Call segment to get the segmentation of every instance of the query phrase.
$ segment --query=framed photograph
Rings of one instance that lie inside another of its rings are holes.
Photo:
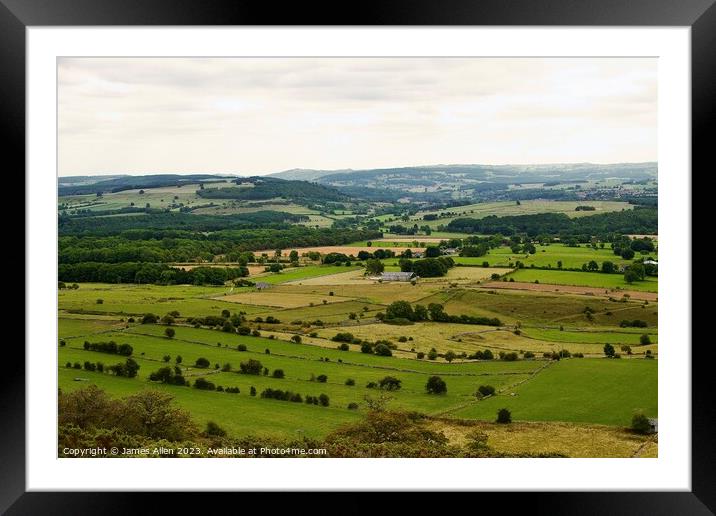
[[[26,313],[25,370],[20,350],[10,351],[5,390],[0,508],[14,514],[107,510],[126,512],[136,491],[223,491],[465,491],[498,497],[514,491],[516,503],[538,504],[543,513],[713,514],[715,408],[708,397],[709,346],[692,347],[692,170],[705,166],[714,105],[716,10],[711,1],[614,3],[596,10],[588,2],[525,2],[367,5],[354,19],[315,9],[276,12],[241,5],[59,1],[53,4],[2,0],[3,117],[9,150],[26,176]]]

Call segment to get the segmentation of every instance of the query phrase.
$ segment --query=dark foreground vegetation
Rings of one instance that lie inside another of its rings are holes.
[[[477,431],[470,433],[464,445],[451,444],[445,434],[430,427],[430,417],[414,412],[389,410],[385,409],[385,399],[367,399],[368,411],[358,422],[344,425],[321,440],[308,438],[280,439],[251,436],[240,437],[230,436],[217,423],[209,422],[202,430],[189,413],[176,406],[170,394],[153,390],[145,390],[124,398],[112,399],[102,390],[93,385],[70,393],[58,392],[59,419],[58,456],[63,457],[79,456],[69,451],[79,449],[106,449],[117,448],[120,452],[117,457],[153,457],[166,456],[166,450],[174,450],[174,456],[213,457],[280,457],[286,455],[271,453],[273,449],[326,450],[324,454],[307,456],[327,457],[406,458],[429,457],[504,457],[509,456],[490,448],[486,434]],[[258,452],[250,455],[237,455],[212,452],[211,450],[254,449]],[[519,457],[559,457],[563,454],[528,454]],[[108,453],[88,456],[105,458],[114,456]],[[131,454],[121,454],[124,449],[140,450]]]

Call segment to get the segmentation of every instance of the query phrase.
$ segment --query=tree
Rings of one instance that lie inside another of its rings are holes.
[[[616,266],[613,262],[609,261],[605,261],[602,263],[602,267],[601,269],[603,273],[613,273],[617,271]]]
[[[155,314],[150,313],[146,313],[142,318],[141,323],[144,324],[153,324],[157,322],[158,318]]]
[[[478,391],[483,397],[486,396],[493,395],[496,391],[494,387],[490,385],[482,385],[478,387]]]
[[[652,428],[649,420],[642,412],[638,412],[633,415],[631,426],[632,430],[636,432],[641,434],[645,434],[650,433]]]
[[[167,327],[164,332],[167,337],[171,339],[172,338],[175,336],[175,331],[173,328]]]
[[[372,275],[377,275],[383,272],[385,268],[383,262],[377,259],[369,259],[365,262],[366,264],[366,273]]]
[[[325,393],[324,395],[323,393],[319,395],[318,400],[320,405],[325,407],[329,406],[329,398]]]
[[[292,341],[298,344],[299,343],[301,343],[302,339],[300,335],[293,335],[291,338]]]
[[[429,394],[443,394],[447,392],[447,386],[444,380],[443,380],[438,376],[431,376],[428,380],[426,384],[426,389]]]
[[[196,359],[195,366],[201,368],[205,368],[209,367],[210,363],[209,360],[203,357],[201,357]]]
[[[167,363],[171,360],[171,356],[169,355],[165,355],[163,356],[163,360],[166,364]]]
[[[444,356],[445,360],[449,362],[451,362],[455,359],[457,355],[452,351],[451,350],[447,352],[446,352]]]
[[[177,364],[181,364],[183,360],[182,356],[178,355],[177,355],[175,359],[175,363]]]
[[[394,377],[390,376],[386,376],[378,382],[381,389],[384,389],[389,391],[398,390],[401,388],[401,381]]]
[[[647,334],[642,334],[640,338],[640,344],[643,345],[647,345],[651,344],[650,336]]]
[[[507,409],[503,408],[498,410],[496,422],[499,423],[503,424],[507,424],[512,422],[511,416],[511,412]]]
[[[246,374],[259,375],[263,369],[263,366],[260,361],[254,359],[250,359],[247,361],[240,363],[240,370],[242,374]]]
[[[392,356],[392,352],[391,350],[386,344],[380,343],[375,346],[374,350],[373,350],[376,355],[381,356]]]
[[[614,348],[611,344],[607,343],[604,346],[603,350],[605,355],[606,356],[610,358],[614,357],[615,353],[615,349]]]
[[[412,308],[409,302],[405,301],[395,301],[388,306],[386,310],[385,315],[386,319],[401,319],[414,320],[414,313]]]

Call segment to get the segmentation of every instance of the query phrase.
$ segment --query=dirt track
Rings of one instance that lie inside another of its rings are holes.
[[[604,288],[562,285],[540,284],[521,282],[489,282],[481,285],[483,288],[498,289],[517,290],[554,293],[590,295],[595,296],[621,298],[624,294],[628,294],[632,300],[637,300],[658,301],[658,293],[636,291],[618,290],[612,290]]]

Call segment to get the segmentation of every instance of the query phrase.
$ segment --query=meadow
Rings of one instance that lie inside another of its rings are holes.
[[[519,282],[536,282],[548,284],[596,287],[602,287],[606,289],[618,289],[651,292],[658,292],[658,278],[647,276],[644,280],[627,283],[623,274],[607,274],[595,272],[567,271],[536,269],[525,268],[516,270],[508,276]]]

